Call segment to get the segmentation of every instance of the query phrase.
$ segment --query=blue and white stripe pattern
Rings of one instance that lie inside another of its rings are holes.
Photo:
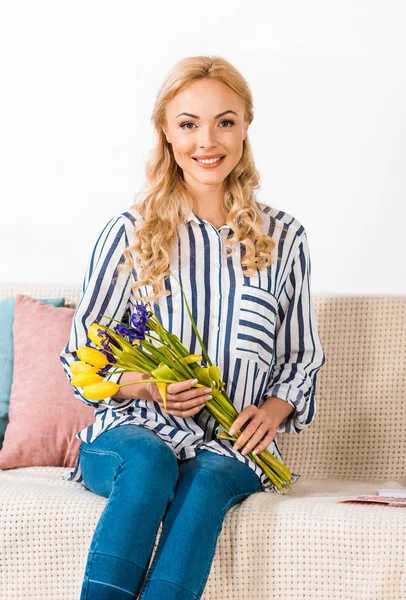
[[[277,242],[273,252],[274,264],[249,278],[244,274],[240,262],[244,247],[238,243],[233,257],[225,258],[225,240],[234,234],[227,224],[218,229],[208,221],[198,217],[192,210],[178,232],[178,243],[172,253],[170,268],[183,287],[197,327],[213,363],[218,365],[229,396],[238,413],[251,403],[259,407],[268,396],[278,396],[296,409],[278,428],[277,433],[299,433],[313,421],[316,407],[315,398],[318,372],[326,360],[318,333],[316,317],[311,300],[310,280],[311,268],[308,241],[304,227],[291,215],[257,201],[263,215],[263,229]],[[108,326],[115,326],[105,316],[128,323],[137,302],[130,285],[137,280],[136,270],[117,272],[117,265],[124,262],[123,250],[132,243],[136,224],[143,217],[134,208],[110,218],[97,239],[84,279],[81,299],[74,314],[70,338],[59,357],[69,380],[71,375],[68,366],[77,359],[76,349],[90,344],[86,331],[96,319]],[[181,460],[194,457],[198,446],[244,462],[261,478],[263,491],[281,493],[250,458],[233,449],[233,442],[215,437],[216,421],[205,408],[192,417],[184,418],[168,415],[156,402],[135,398],[120,401],[110,397],[97,403],[88,401],[81,393],[81,388],[71,387],[76,398],[95,408],[93,423],[75,435],[90,445],[106,429],[129,423],[153,429]],[[164,286],[172,292],[170,296],[159,298],[154,310],[159,320],[168,331],[175,333],[190,352],[200,354],[201,349],[190,321],[179,285],[171,275]],[[60,479],[84,483],[78,461],[74,469]],[[276,439],[266,449],[283,461]],[[153,291],[150,285],[136,290],[144,295]],[[108,378],[116,382],[120,375],[113,373]],[[292,483],[301,475],[293,473]]]

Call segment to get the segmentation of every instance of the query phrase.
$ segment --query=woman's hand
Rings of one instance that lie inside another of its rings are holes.
[[[206,396],[212,392],[212,388],[200,387],[195,387],[191,388],[194,380],[185,380],[168,384],[166,390],[167,395],[166,400],[166,413],[171,415],[185,418],[194,415],[199,412],[206,403],[212,396]],[[163,399],[156,384],[152,382],[145,383],[147,391],[150,395],[153,401],[156,401],[163,409]]]
[[[277,419],[273,418],[264,408],[253,405],[248,405],[238,416],[230,429],[231,436],[240,429],[246,421],[250,420],[248,425],[235,442],[233,448],[237,450],[245,445],[244,449],[241,453],[244,455],[255,449],[254,453],[258,454],[266,449],[276,436],[278,424]]]

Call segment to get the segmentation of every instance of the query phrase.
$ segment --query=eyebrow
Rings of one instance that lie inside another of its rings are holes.
[[[177,115],[176,119],[177,118],[181,116],[184,115],[197,119],[200,119],[200,117],[191,113],[184,112]],[[232,113],[238,116],[238,115],[235,111],[231,110],[227,110],[223,112],[218,114],[219,115],[215,115],[214,119],[216,119],[228,113]]]

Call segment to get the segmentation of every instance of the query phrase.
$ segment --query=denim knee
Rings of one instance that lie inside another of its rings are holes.
[[[135,485],[139,487],[143,485],[151,493],[161,490],[173,499],[174,491],[179,475],[178,460],[173,451],[153,432],[147,429],[129,425],[128,427],[118,427],[102,434],[103,439],[97,439],[91,444],[82,443],[80,452],[85,483],[87,479],[93,483],[96,493],[100,493],[99,487],[104,489],[102,495],[108,496],[114,485],[114,481],[119,478],[124,489]]]
[[[120,482],[120,490],[128,495],[132,495],[132,489],[142,490],[146,503],[151,497],[164,496],[168,502],[173,500],[177,481],[179,476],[179,470],[176,456],[168,446],[153,443],[148,439],[143,439],[141,443],[131,444],[123,444],[118,452],[120,463],[114,479]]]

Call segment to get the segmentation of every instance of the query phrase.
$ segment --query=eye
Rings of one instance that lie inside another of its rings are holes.
[[[234,125],[234,121],[232,120],[225,120],[221,122],[224,123],[228,123],[232,125],[230,126]]]
[[[195,125],[191,122],[185,122],[180,125],[180,128],[185,129],[190,129],[188,130],[192,129],[184,126],[191,125]],[[234,121],[230,119],[231,120],[224,120],[220,122],[223,123],[227,123],[231,125],[229,126],[233,126],[235,123]],[[229,127],[221,127],[224,128],[231,128]]]

